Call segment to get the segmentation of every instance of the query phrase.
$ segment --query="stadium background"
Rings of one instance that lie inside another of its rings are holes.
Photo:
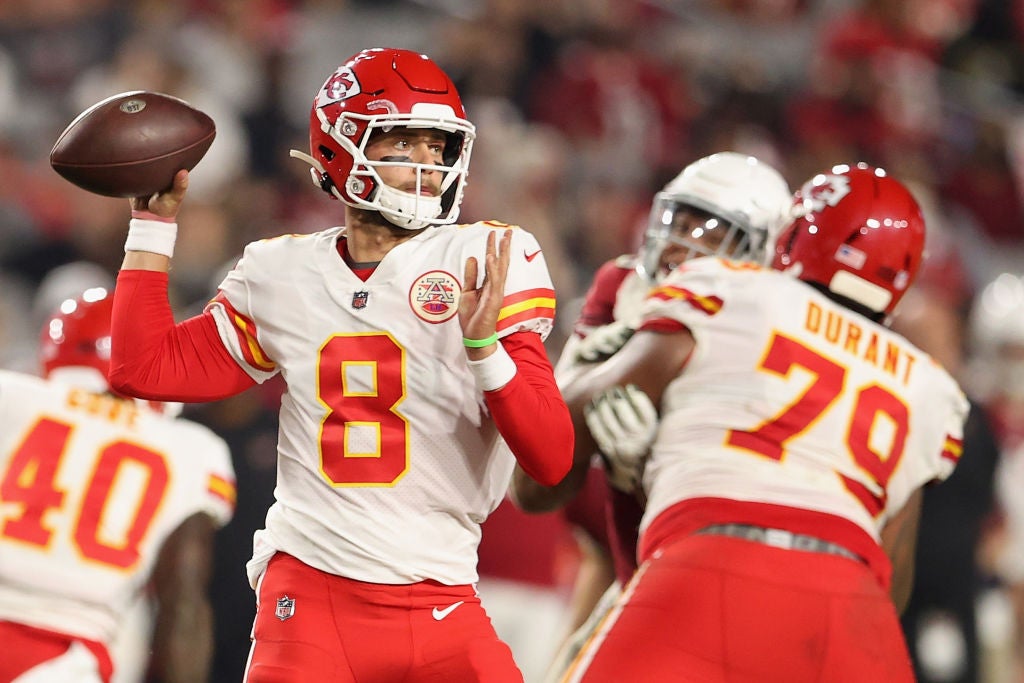
[[[478,132],[463,219],[497,219],[529,228],[541,242],[558,291],[560,327],[548,342],[553,356],[561,346],[591,274],[605,259],[636,248],[653,192],[693,159],[725,148],[755,154],[780,169],[793,186],[837,162],[865,161],[882,166],[911,185],[926,211],[931,236],[916,309],[906,312],[907,330],[958,374],[972,395],[983,401],[989,388],[972,363],[979,351],[971,336],[969,313],[984,285],[1003,271],[1024,272],[1024,115],[1024,1],[1006,0],[182,0],[37,0],[0,6],[0,366],[34,373],[36,340],[42,318],[60,299],[82,287],[111,281],[120,263],[128,202],[89,195],[63,181],[48,167],[47,154],[60,131],[82,109],[110,94],[138,88],[175,94],[211,114],[218,124],[218,140],[193,175],[171,276],[172,299],[180,317],[198,311],[246,242],[280,233],[313,231],[339,222],[341,210],[312,188],[304,165],[288,158],[288,148],[306,148],[310,97],[341,59],[367,46],[405,47],[429,53],[454,77]],[[276,382],[233,399],[188,409],[188,415],[213,426],[233,447],[239,481],[239,514],[219,536],[214,598],[219,621],[215,681],[237,680],[244,659],[253,599],[242,572],[252,535],[273,495]],[[557,631],[579,558],[571,530],[557,517],[524,520],[505,508],[490,524],[482,552],[482,571],[496,582],[527,586],[550,608],[549,626],[506,631],[527,658],[543,660]],[[1013,627],[1002,591],[985,603],[986,682],[1003,683]],[[950,516],[971,531],[960,541],[973,546],[1000,516],[990,506],[991,482],[983,473],[974,489],[967,487]],[[982,559],[999,553],[998,533],[984,536]],[[539,559],[523,563],[525,548]]]

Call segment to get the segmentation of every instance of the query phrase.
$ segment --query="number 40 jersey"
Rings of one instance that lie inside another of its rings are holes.
[[[722,498],[813,510],[850,520],[878,543],[880,529],[922,484],[950,476],[959,457],[968,403],[954,379],[930,357],[896,333],[836,303],[802,281],[781,272],[709,257],[687,262],[649,293],[644,305],[644,326],[665,328],[681,324],[692,332],[697,346],[684,371],[667,388],[662,404],[661,427],[644,477],[649,499],[643,526],[672,504],[693,498]]]
[[[167,418],[135,401],[90,392],[20,373],[0,371],[0,550],[0,619],[108,644],[147,582],[165,539],[194,513],[208,513],[219,527],[231,519],[235,498],[234,473],[226,443],[205,427],[187,420]]]

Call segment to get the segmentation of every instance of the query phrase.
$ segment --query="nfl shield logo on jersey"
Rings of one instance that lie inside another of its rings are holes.
[[[352,307],[357,310],[365,308],[367,304],[369,295],[368,291],[358,291],[353,294],[352,301]]]
[[[279,620],[283,621],[293,617],[295,610],[295,600],[286,595],[277,599],[275,615]]]

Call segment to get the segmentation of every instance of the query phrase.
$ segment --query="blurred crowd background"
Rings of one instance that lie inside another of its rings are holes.
[[[60,300],[90,285],[111,284],[120,263],[128,216],[128,201],[93,196],[60,179],[48,165],[48,153],[62,129],[84,108],[114,93],[143,88],[177,95],[210,114],[218,125],[218,139],[194,173],[182,215],[170,287],[180,317],[199,311],[246,242],[278,234],[310,232],[339,223],[343,210],[311,185],[306,164],[288,158],[288,150],[308,147],[309,106],[316,90],[343,59],[368,46],[402,47],[426,52],[451,74],[479,131],[462,217],[518,223],[538,235],[559,296],[558,328],[547,343],[556,357],[594,270],[605,260],[638,247],[653,193],[692,160],[722,149],[751,153],[779,168],[793,187],[837,163],[865,161],[884,167],[912,188],[925,210],[930,233],[925,271],[895,324],[955,373],[980,408],[962,466],[926,511],[918,583],[936,594],[919,598],[930,680],[1010,681],[1005,661],[1021,651],[1013,604],[1023,614],[1024,559],[1011,552],[1013,531],[1004,496],[1024,429],[1024,401],[1005,386],[1019,363],[998,354],[1024,346],[1024,134],[1024,0],[352,0],[36,0],[0,3],[0,367],[36,372],[36,342],[42,319]],[[531,680],[557,645],[581,557],[580,532],[557,515],[527,519],[504,505],[484,529],[481,592]],[[188,408],[186,415],[213,426],[233,447],[239,487],[237,518],[220,534],[214,592],[218,624],[215,682],[241,678],[254,602],[242,569],[273,493],[278,385],[273,382],[231,400]],[[956,591],[980,606],[980,671],[964,672],[957,648],[964,648],[937,603]],[[1024,476],[1017,474],[1017,495],[1024,498]],[[516,610],[500,602],[506,588]]]

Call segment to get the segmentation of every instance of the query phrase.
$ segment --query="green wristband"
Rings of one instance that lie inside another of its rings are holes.
[[[488,346],[498,341],[498,336],[496,332],[489,337],[482,339],[473,339],[463,338],[463,346],[471,348],[480,348]]]

